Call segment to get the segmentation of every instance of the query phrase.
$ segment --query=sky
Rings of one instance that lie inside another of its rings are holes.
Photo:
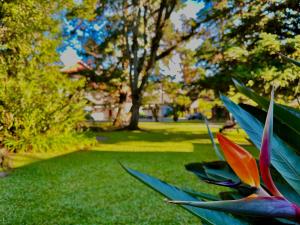
[[[76,50],[73,50],[75,49],[69,46],[65,49],[65,51],[61,53],[60,58],[60,59],[66,67],[67,66],[72,66],[76,64],[77,62],[81,60],[81,58],[77,55]]]
[[[172,14],[171,16],[171,20],[173,23],[175,27],[175,29],[180,29],[183,24],[181,18],[184,17],[188,19],[192,18],[196,18],[198,12],[202,9],[204,5],[203,3],[199,3],[189,0],[185,3],[185,7],[181,9],[177,12]],[[68,46],[61,54],[60,58],[64,65],[67,66],[71,66],[76,64],[81,59],[77,54],[75,49],[70,46]],[[168,67],[162,66],[161,67],[164,72],[164,73],[169,74],[175,75],[176,79],[175,80],[179,81],[182,79],[180,71],[180,61],[179,56],[175,54],[172,58],[169,66]],[[191,39],[186,45],[189,49],[194,50],[201,45],[201,40],[197,39]]]

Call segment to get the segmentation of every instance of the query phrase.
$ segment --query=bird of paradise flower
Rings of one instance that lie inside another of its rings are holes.
[[[273,217],[291,219],[300,222],[300,207],[297,205],[287,200],[280,192],[275,185],[270,172],[271,156],[273,129],[273,118],[274,92],[272,91],[271,99],[265,124],[262,140],[259,162],[259,170],[255,158],[250,153],[221,134],[217,134],[217,138],[222,149],[226,160],[232,169],[241,180],[255,189],[254,193],[249,196],[248,197],[236,200],[229,200],[205,202],[201,201],[184,201],[168,200],[169,203],[192,206],[196,207],[221,211],[240,215],[260,217]],[[259,171],[263,181],[267,189],[266,191],[262,186],[260,182]]]

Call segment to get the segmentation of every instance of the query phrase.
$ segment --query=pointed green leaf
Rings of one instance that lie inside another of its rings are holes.
[[[300,114],[296,113],[296,110],[289,110],[289,107],[277,104],[274,104],[274,116],[283,123],[290,127],[292,129],[300,136]],[[267,111],[269,104],[269,100],[259,95],[250,89],[246,87],[242,84],[235,80],[233,80],[237,89],[246,96],[254,101],[258,104],[266,111]]]
[[[220,192],[219,194],[222,200],[232,200],[241,199],[245,197],[246,197],[248,196],[241,195],[239,192],[235,191],[228,191],[224,192]]]
[[[197,191],[192,190],[187,188],[182,188],[182,192],[183,191],[190,195],[201,199],[204,200],[216,201],[221,200],[219,197],[205,193]]]
[[[300,157],[296,154],[294,150],[281,140],[278,136],[274,134],[272,140],[272,152],[271,163],[282,176],[293,188],[300,195]],[[263,132],[263,125],[257,119],[237,105],[224,96],[220,96],[225,105],[228,110],[233,114],[234,118],[238,121],[239,125],[243,128],[257,148],[260,149],[261,143],[261,139]]]
[[[300,141],[298,133],[296,132],[288,126],[280,121],[278,119],[274,118],[274,133],[280,137],[280,138],[293,147],[296,152],[300,153]],[[241,103],[238,105],[257,119],[262,123],[265,121],[267,113],[257,107]]]
[[[222,161],[215,161],[213,162],[194,163],[190,163],[186,165],[185,166],[186,170],[192,172],[201,179],[204,180],[210,180],[223,181],[230,180],[235,183],[241,182],[240,181],[240,180],[235,174],[231,168],[230,168],[226,162]]]
[[[201,208],[217,210],[230,213],[248,216],[254,217],[275,218],[273,217],[291,219],[295,220],[299,219],[298,210],[298,206],[289,202],[282,198],[278,197],[253,197],[251,198],[245,198],[237,200],[214,201],[212,202],[188,201],[169,201],[170,203],[193,206]]]
[[[293,114],[299,118],[300,118],[300,110],[299,109],[284,105],[280,105],[281,107],[288,111],[292,114]]]
[[[154,190],[158,192],[163,195],[169,199],[175,199],[191,201],[199,201],[197,198],[193,197],[185,192],[174,186],[168,184],[160,180],[148,175],[139,172],[126,167],[123,168],[134,177],[142,182]],[[182,207],[203,220],[206,224],[215,225],[223,224],[224,225],[233,225],[231,224],[240,225],[244,225],[248,223],[233,217],[225,213],[221,212],[217,212],[212,210],[202,209],[196,207],[190,206],[184,206]]]
[[[285,180],[281,181],[278,181],[276,178],[275,183],[276,185],[279,190],[284,196],[287,199],[291,202],[295,203],[299,205],[300,205],[300,195],[288,184],[287,184]]]
[[[225,161],[225,160],[220,150],[216,144],[214,140],[214,139],[213,135],[209,127],[209,124],[205,116],[203,115],[202,115],[204,118],[205,123],[207,128],[210,139],[216,154],[219,159]]]
[[[240,181],[239,177],[235,174],[229,165],[225,162],[220,161],[218,162],[214,162],[202,163],[205,171],[208,176],[209,177],[213,179],[220,179],[231,180],[235,182],[236,182]]]
[[[226,162],[222,161],[214,161],[216,162],[200,163],[192,163],[185,165],[186,169],[191,172],[192,172],[202,180],[206,182],[218,185],[231,187],[239,191],[239,193],[243,195],[244,197],[248,196],[252,194],[257,190],[245,184],[243,184]]]

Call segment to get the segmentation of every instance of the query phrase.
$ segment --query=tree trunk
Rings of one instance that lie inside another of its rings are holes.
[[[152,114],[154,119],[155,119],[155,122],[159,122],[158,116],[159,112],[159,107],[156,103],[154,107],[151,107]]]
[[[118,111],[116,117],[113,122],[113,126],[118,127],[122,127],[123,125],[122,115],[125,101],[126,101],[127,96],[127,92],[125,92],[121,90],[119,96],[119,104]],[[122,88],[121,86],[120,88]]]
[[[134,104],[133,103],[131,110],[131,115],[130,122],[128,126],[128,129],[131,130],[135,130],[139,129],[138,125],[139,119],[139,114],[140,104],[136,104],[138,103]]]
[[[177,122],[179,117],[177,113],[176,113],[174,114],[173,115],[173,121],[176,122]]]
[[[179,117],[178,106],[176,105],[174,106],[173,107],[173,121],[176,122],[177,122]]]
[[[139,129],[138,125],[139,119],[139,111],[141,104],[141,99],[139,95],[132,95],[132,100],[131,115],[130,122],[127,128],[130,130],[137,130]]]
[[[122,119],[123,104],[119,104],[118,111],[116,116],[113,122],[113,126],[116,127],[122,127],[123,124]]]

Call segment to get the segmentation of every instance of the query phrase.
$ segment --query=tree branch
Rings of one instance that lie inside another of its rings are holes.
[[[192,28],[190,33],[181,37],[180,37],[178,42],[167,49],[163,51],[163,52],[156,56],[155,60],[157,61],[167,56],[174,50],[183,42],[187,41],[195,35],[197,34],[196,30],[200,25],[200,23],[198,23]]]
[[[143,20],[144,26],[143,33],[144,49],[142,57],[139,60],[137,72],[140,73],[142,70],[144,66],[145,58],[146,60],[147,50],[148,39],[147,34],[147,27],[148,21],[147,17],[148,11],[148,7],[146,6],[144,6],[144,11]]]
[[[94,52],[90,51],[85,48],[85,54],[92,56],[97,59],[100,59],[101,57],[101,55]]]
[[[127,19],[127,8],[126,1],[124,1],[123,4],[123,16],[122,14],[123,20],[125,25],[123,27],[123,31],[125,38],[125,50],[127,58],[129,61],[129,77],[130,85],[131,89],[133,89],[133,85],[132,68],[132,60],[131,56],[129,43],[129,39],[128,34],[129,36],[129,31],[127,29],[128,26],[126,25],[128,24]]]
[[[133,27],[132,47],[133,57],[133,74],[134,72],[133,79],[133,88],[136,88],[138,85],[139,74],[138,71],[139,60],[138,55],[139,45],[138,41],[139,31],[140,20],[141,14],[141,8],[139,8],[138,11],[137,16],[135,19]]]

